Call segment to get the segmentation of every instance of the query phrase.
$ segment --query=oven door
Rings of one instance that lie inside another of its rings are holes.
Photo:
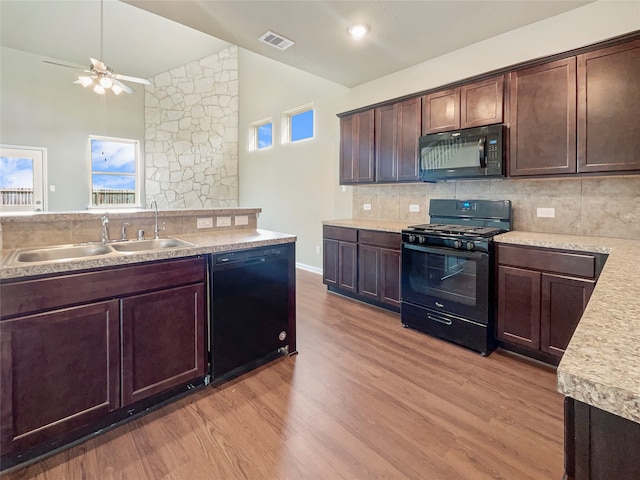
[[[459,316],[487,326],[489,318],[489,254],[482,252],[469,252],[440,247],[429,247],[403,243],[402,256],[402,301],[430,309],[434,311]]]

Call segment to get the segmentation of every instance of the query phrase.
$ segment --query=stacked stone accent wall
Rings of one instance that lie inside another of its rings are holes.
[[[145,100],[145,193],[147,206],[154,198],[160,208],[199,208],[236,207],[238,203],[238,48],[233,46],[210,56],[158,75],[151,80],[151,85],[146,87]]]

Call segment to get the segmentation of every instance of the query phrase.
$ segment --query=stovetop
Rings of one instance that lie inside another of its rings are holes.
[[[437,235],[448,235],[470,237],[488,238],[505,231],[503,229],[492,227],[445,224],[435,223],[437,224],[428,224],[409,226],[406,230],[415,233]]]

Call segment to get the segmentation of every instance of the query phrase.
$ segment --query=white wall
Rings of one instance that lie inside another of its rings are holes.
[[[640,1],[599,1],[583,7],[487,40],[371,82],[348,89],[241,49],[239,59],[240,83],[240,205],[244,207],[255,206],[264,209],[257,225],[262,228],[293,233],[298,236],[297,261],[319,269],[322,265],[322,256],[315,253],[316,246],[321,245],[322,220],[351,217],[351,186],[343,193],[338,183],[339,147],[339,123],[337,113],[438,86],[524,61],[573,49],[632,31],[640,29]],[[313,101],[317,113],[315,139],[292,145],[279,145],[279,113],[309,101]],[[249,123],[273,115],[275,144],[273,148],[257,152],[248,152]]]
[[[144,87],[134,86],[136,93],[129,95],[123,93],[117,97],[111,94],[99,95],[73,82],[81,71],[44,63],[43,57],[17,50],[2,47],[0,70],[0,143],[19,146],[46,147],[48,158],[48,185],[55,185],[56,191],[48,193],[49,211],[65,211],[86,209],[90,200],[88,135],[99,135],[140,140],[141,155],[144,155]]]

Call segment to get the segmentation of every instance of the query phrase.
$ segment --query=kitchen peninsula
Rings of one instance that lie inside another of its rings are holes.
[[[100,214],[87,213],[2,217],[4,247],[0,277],[1,315],[0,319],[2,392],[2,470],[17,466],[101,433],[211,383],[218,385],[279,355],[296,353],[295,316],[295,235],[256,229],[257,208],[159,212],[160,220],[173,235],[157,240],[119,240],[105,243],[89,241],[100,237]],[[262,310],[260,318],[245,314],[244,305],[261,301],[255,294],[243,302],[245,290],[235,290],[231,308],[213,311],[218,290],[213,287],[229,276],[215,262],[225,262],[224,268],[235,268],[230,275],[238,285],[249,285],[255,275],[273,274],[272,264],[279,267],[268,286],[281,292],[265,304],[251,306]],[[217,335],[224,339],[225,352],[235,363],[225,371],[213,367],[227,360],[207,345],[215,345],[212,332],[230,318],[237,323],[247,319],[243,332],[219,331]],[[39,254],[57,251],[59,247],[47,247],[57,235],[72,243],[63,253],[87,246],[100,248],[95,253],[68,259],[41,260]],[[109,213],[111,223],[127,222],[138,228],[156,219],[152,211]],[[267,260],[255,268],[237,268],[247,256]],[[234,345],[251,345],[251,350],[236,356]],[[16,248],[28,234],[29,247]]]

